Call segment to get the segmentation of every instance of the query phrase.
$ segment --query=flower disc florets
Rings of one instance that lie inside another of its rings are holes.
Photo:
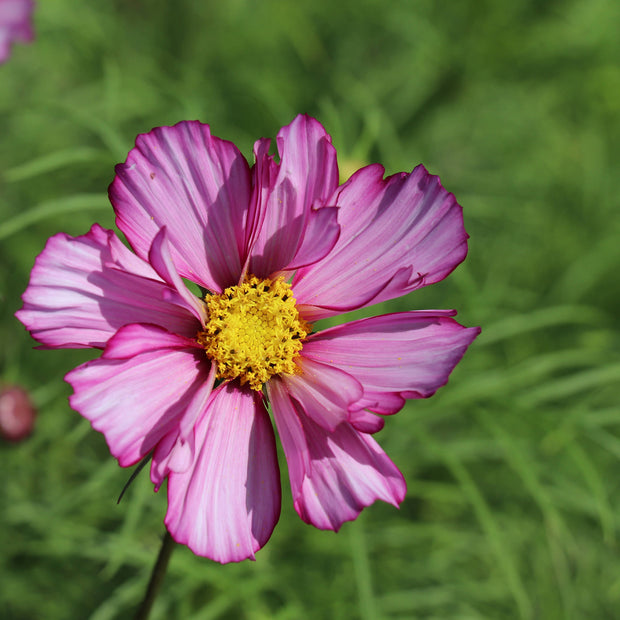
[[[217,366],[217,379],[233,379],[239,377],[242,385],[248,383],[253,390],[261,390],[264,383],[271,377],[278,374],[293,374],[299,371],[295,360],[302,348],[304,339],[311,330],[311,326],[300,317],[290,286],[282,277],[272,280],[248,276],[243,284],[226,288],[221,295],[208,295],[205,300],[208,314],[208,322],[204,330],[198,333],[198,342],[204,346],[206,353]]]

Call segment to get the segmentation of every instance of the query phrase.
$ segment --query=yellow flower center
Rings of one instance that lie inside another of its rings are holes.
[[[247,276],[245,283],[227,288],[219,295],[208,295],[205,299],[208,315],[208,322],[204,330],[198,333],[197,340],[205,349],[207,355],[217,366],[217,378],[221,380],[239,378],[242,385],[248,383],[252,389],[259,391],[269,378],[277,374],[293,374],[300,371],[294,361],[302,348],[304,339],[311,330],[311,326],[299,316],[290,285],[281,277],[273,280]]]

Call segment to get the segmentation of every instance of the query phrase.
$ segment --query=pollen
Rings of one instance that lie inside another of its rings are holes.
[[[263,384],[276,374],[296,374],[299,370],[295,360],[302,348],[304,340],[311,330],[311,325],[300,317],[290,285],[280,277],[276,279],[262,279],[249,275],[242,284],[226,288],[221,295],[209,295],[205,298],[208,320],[204,330],[198,333],[197,340],[204,347],[206,354],[217,366],[217,378],[223,380],[239,378],[242,385],[248,384],[252,389],[260,391]]]

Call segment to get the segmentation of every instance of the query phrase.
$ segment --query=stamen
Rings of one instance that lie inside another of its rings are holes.
[[[221,295],[210,295],[205,298],[209,320],[204,330],[198,333],[197,340],[205,349],[207,355],[217,366],[217,378],[221,380],[239,378],[242,385],[247,383],[252,389],[260,391],[264,383],[271,377],[278,374],[294,374],[300,371],[295,360],[302,348],[304,339],[311,332],[311,326],[300,317],[290,286],[282,277],[272,280],[248,275],[243,284],[227,288]]]

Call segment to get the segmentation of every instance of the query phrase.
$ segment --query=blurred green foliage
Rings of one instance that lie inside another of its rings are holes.
[[[36,42],[18,46],[0,76],[0,379],[29,387],[40,411],[35,435],[19,445],[0,444],[3,479],[0,518],[0,616],[9,620],[76,618],[99,620],[130,617],[143,593],[162,535],[166,492],[154,495],[146,474],[140,475],[118,507],[115,499],[129,475],[109,455],[103,438],[68,407],[64,373],[90,356],[89,352],[32,350],[33,343],[14,317],[34,260],[49,236],[59,231],[82,235],[94,220],[112,228],[114,216],[105,196],[116,163],[124,160],[138,133],[193,117],[210,123],[215,134],[235,141],[249,157],[254,139],[271,136],[301,111],[318,117],[333,136],[344,171],[379,160],[390,174],[424,162],[460,200],[471,237],[469,259],[446,281],[371,311],[455,306],[464,325],[481,325],[484,331],[441,392],[428,401],[413,401],[377,437],[408,479],[409,493],[400,511],[377,503],[335,535],[303,525],[292,509],[285,469],[283,514],[272,539],[254,562],[221,566],[177,548],[152,618],[197,619],[543,619],[614,618],[620,608],[618,529],[620,522],[620,315],[618,174],[620,133],[620,4],[614,0],[518,1],[465,0],[457,3],[364,0],[336,2],[142,0],[40,1],[36,14]]]

